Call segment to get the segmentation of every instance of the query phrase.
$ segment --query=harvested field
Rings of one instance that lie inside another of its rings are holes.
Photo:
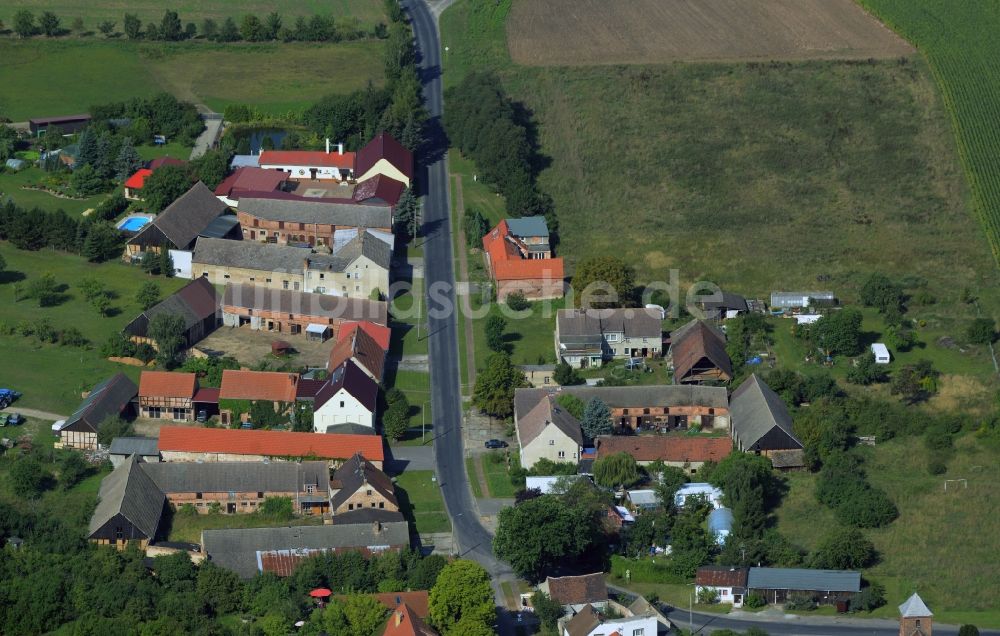
[[[605,0],[515,0],[507,24],[509,51],[514,62],[526,65],[572,65],[658,63],[683,60],[690,61],[847,59],[892,58],[912,54],[912,47],[850,0],[635,0],[612,2]]]

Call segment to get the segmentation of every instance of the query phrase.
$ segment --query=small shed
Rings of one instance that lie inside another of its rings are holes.
[[[279,357],[283,357],[289,354],[293,348],[289,342],[281,340],[278,340],[271,343],[271,349],[272,355]]]
[[[877,343],[879,342],[871,344],[871,350],[875,357],[875,362],[878,364],[889,364],[891,360],[891,356],[887,347],[884,343]]]
[[[641,489],[639,490],[631,490],[627,492],[628,499],[631,503],[634,509],[655,509],[661,505],[655,491],[648,489]]]
[[[715,508],[721,508],[722,490],[710,484],[703,482],[697,482],[684,485],[675,492],[674,502],[676,507],[683,507],[689,497],[694,497],[698,496],[702,497]]]
[[[309,340],[322,342],[328,339],[330,336],[331,329],[329,325],[322,325],[314,323],[310,323],[306,329],[306,333]]]
[[[835,305],[837,301],[835,294],[830,291],[776,291],[771,293],[771,298],[770,305],[772,309],[796,309],[805,308],[813,305],[826,306]]]

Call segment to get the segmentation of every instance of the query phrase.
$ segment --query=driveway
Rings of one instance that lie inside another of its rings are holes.
[[[386,461],[386,471],[396,475],[406,470],[435,470],[434,449],[431,445],[425,446],[402,446],[390,447],[390,457]]]

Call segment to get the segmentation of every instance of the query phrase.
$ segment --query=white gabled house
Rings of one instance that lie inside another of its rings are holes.
[[[329,426],[352,423],[374,428],[379,385],[356,364],[351,359],[330,372],[330,377],[316,395],[314,405],[314,432],[325,433]]]

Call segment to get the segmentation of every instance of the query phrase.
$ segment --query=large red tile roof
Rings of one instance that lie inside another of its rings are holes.
[[[269,372],[233,370],[223,370],[219,398],[223,400],[229,399],[246,400],[262,400],[276,402],[295,402],[297,389],[299,378],[298,373]]]
[[[353,333],[354,329],[360,328],[373,338],[383,350],[388,351],[390,346],[391,332],[391,328],[369,321],[363,321],[359,322],[344,322],[339,329],[337,337],[338,342],[348,339]]]
[[[732,449],[732,440],[728,437],[717,437],[713,438],[703,437],[642,435],[644,436],[603,436],[598,438],[596,446],[598,458],[621,452],[625,452],[641,462],[650,462],[658,460],[673,462],[693,461],[691,462],[719,461],[729,455]]]
[[[195,373],[190,373],[155,371],[143,371],[140,376],[138,396],[143,397],[170,397],[193,398],[197,390],[197,377]]]
[[[520,252],[508,239],[510,232],[505,219],[482,238],[484,250],[488,253],[493,278],[497,280],[520,280],[531,279],[562,280],[564,276],[563,258],[537,259],[527,259],[521,258]]]
[[[352,328],[351,334],[344,338],[340,338],[331,351],[327,368],[332,371],[348,360],[352,359],[362,366],[378,381],[382,380],[384,368],[384,363],[387,351],[370,335],[364,329]]]
[[[202,453],[225,453],[241,455],[260,455],[278,457],[313,457],[330,460],[335,459],[346,460],[359,452],[370,462],[384,462],[384,453],[382,437],[373,435],[324,434],[277,431],[165,426],[160,428],[159,451],[168,451]]]
[[[279,170],[250,167],[243,167],[238,169],[217,186],[214,193],[218,196],[228,196],[241,193],[274,192],[288,178],[287,174]]]
[[[417,615],[415,610],[411,608],[405,603],[393,610],[388,619],[382,636],[433,636],[438,633],[431,628]]]
[[[371,168],[380,160],[384,159],[396,168],[408,178],[412,180],[414,173],[414,162],[412,153],[389,134],[382,131],[360,150],[357,157],[357,173],[359,177]]]
[[[355,152],[345,152],[341,154],[335,151],[328,153],[321,151],[303,151],[299,150],[287,151],[272,150],[261,152],[259,162],[260,166],[270,165],[309,166],[334,167],[353,170],[355,163]]]

